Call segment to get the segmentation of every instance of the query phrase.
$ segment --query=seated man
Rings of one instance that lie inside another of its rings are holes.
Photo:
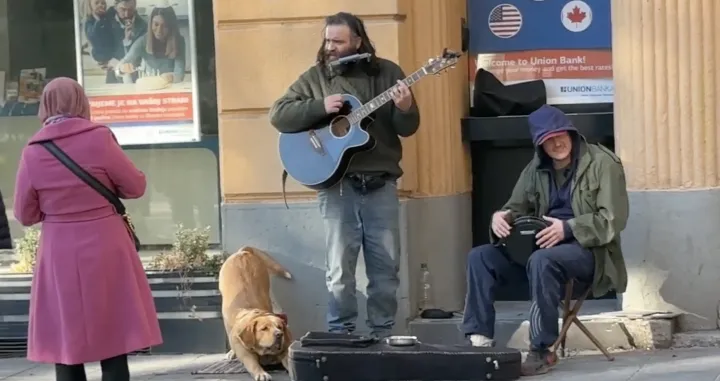
[[[547,349],[558,339],[559,303],[564,298],[565,284],[572,279],[586,289],[590,286],[594,297],[600,297],[612,289],[621,294],[626,289],[627,275],[620,245],[620,233],[625,228],[629,209],[624,172],[620,159],[605,147],[587,143],[564,113],[555,107],[544,105],[529,116],[529,125],[536,151],[535,157],[523,170],[506,205],[492,216],[490,237],[493,243],[510,234],[512,220],[523,215],[541,216],[551,224],[536,235],[536,243],[539,249],[532,254],[525,268],[510,261],[502,248],[492,244],[476,247],[468,254],[467,295],[462,330],[474,346],[492,346],[495,320],[494,295],[497,285],[515,279],[525,270],[529,279],[532,302],[530,309],[530,333],[531,351],[523,367],[523,375],[544,374],[557,362],[557,356]]]

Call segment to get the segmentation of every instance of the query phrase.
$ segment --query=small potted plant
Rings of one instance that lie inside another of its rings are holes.
[[[0,322],[0,332],[11,344],[8,355],[12,357],[16,356],[23,357],[26,349],[29,314],[30,292],[33,272],[35,266],[40,236],[40,231],[37,227],[25,229],[23,237],[14,240],[14,253],[13,262],[10,266],[10,273],[0,275],[0,296],[5,296],[0,298],[0,314],[2,318]]]
[[[36,263],[37,252],[39,247],[40,231],[38,228],[33,227],[25,229],[23,237],[15,240],[15,262],[11,266],[11,271],[14,273],[27,274],[32,274]]]
[[[218,274],[227,254],[209,254],[209,228],[186,228],[179,224],[172,247],[169,251],[158,254],[146,267],[146,273],[150,284],[164,337],[164,344],[157,348],[153,348],[153,352],[196,353],[211,353],[226,350],[225,328],[222,321],[221,300],[218,288]]]

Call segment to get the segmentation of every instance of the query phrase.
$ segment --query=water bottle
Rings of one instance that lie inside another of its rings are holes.
[[[420,287],[422,292],[420,296],[419,309],[421,311],[433,308],[431,284],[431,275],[427,264],[423,263],[421,266]]]

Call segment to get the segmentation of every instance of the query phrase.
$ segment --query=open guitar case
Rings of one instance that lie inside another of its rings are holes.
[[[290,379],[294,381],[319,381],[323,380],[354,381],[382,381],[401,380],[424,381],[479,381],[492,380],[499,381],[518,380],[521,372],[521,354],[519,350],[504,348],[483,348],[468,346],[457,346],[421,343],[413,337],[401,337],[411,339],[412,343],[398,346],[386,341],[364,336],[339,333],[309,332],[290,346],[288,351]]]

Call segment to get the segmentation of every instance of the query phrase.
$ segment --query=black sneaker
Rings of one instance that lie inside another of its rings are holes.
[[[521,374],[524,376],[533,376],[547,373],[557,364],[558,360],[557,355],[549,351],[545,350],[546,351],[531,351],[529,352],[525,362],[521,365]]]

